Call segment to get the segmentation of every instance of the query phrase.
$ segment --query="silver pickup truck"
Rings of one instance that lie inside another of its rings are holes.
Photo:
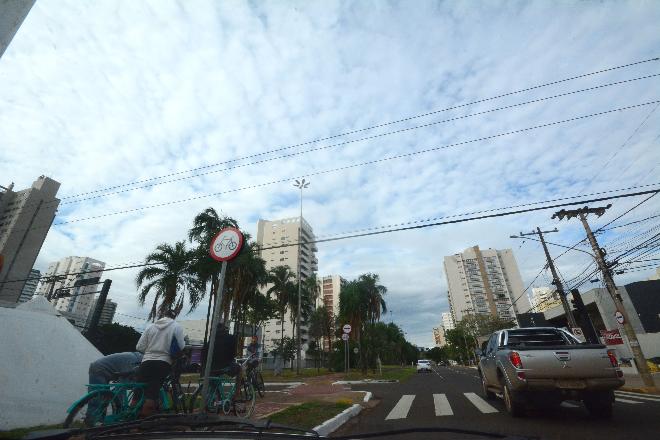
[[[608,418],[612,416],[613,390],[622,386],[625,382],[614,353],[603,345],[580,343],[573,335],[561,329],[546,327],[535,327],[504,330],[493,333],[477,352],[480,356],[478,369],[482,382],[483,392],[486,398],[493,399],[500,393],[503,397],[506,409],[512,416],[522,416],[528,406],[558,405],[564,400],[583,401],[588,411],[595,417]]]

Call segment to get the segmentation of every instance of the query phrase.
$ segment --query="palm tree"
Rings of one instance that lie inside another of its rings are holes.
[[[276,266],[269,271],[268,280],[272,285],[267,292],[268,296],[274,295],[280,312],[281,330],[281,343],[283,343],[284,335],[284,318],[286,310],[290,303],[292,292],[296,291],[295,285],[292,280],[295,278],[295,275],[288,266]]]
[[[387,292],[387,288],[379,284],[379,276],[376,274],[369,274],[362,274],[358,279],[359,282],[367,303],[366,318],[372,325],[380,319],[381,314],[387,312],[387,308],[386,303],[383,297]]]
[[[155,250],[145,258],[145,263],[150,265],[143,268],[136,277],[136,284],[139,290],[138,297],[139,304],[143,306],[149,293],[155,290],[155,297],[148,318],[152,320],[166,311],[172,311],[177,315],[182,311],[186,292],[191,311],[194,310],[203,297],[204,293],[203,285],[192,269],[193,252],[186,249],[185,242],[179,241],[172,245],[164,243],[157,246]]]
[[[209,207],[195,216],[192,227],[188,233],[189,240],[196,243],[194,272],[195,271],[199,279],[205,286],[210,282],[210,289],[209,302],[207,312],[207,322],[204,339],[205,345],[208,338],[208,334],[210,323],[210,313],[212,306],[218,287],[221,265],[210,257],[209,252],[211,240],[222,229],[226,227],[234,227],[238,228],[238,223],[233,218],[227,217],[221,217],[214,208]]]

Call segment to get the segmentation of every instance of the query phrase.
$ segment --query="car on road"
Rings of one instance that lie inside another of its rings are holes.
[[[431,373],[433,372],[432,365],[432,361],[423,359],[417,361],[417,372],[419,373],[424,372]]]
[[[547,327],[535,327],[504,330],[493,333],[478,352],[480,359],[478,370],[481,380],[483,392],[486,398],[492,399],[499,395],[503,397],[506,409],[513,416],[522,416],[527,407],[542,405],[551,406],[558,405],[565,400],[582,401],[592,416],[607,418],[612,417],[612,405],[614,401],[614,390],[622,386],[625,382],[615,354],[604,345],[580,343],[573,335],[562,329]]]

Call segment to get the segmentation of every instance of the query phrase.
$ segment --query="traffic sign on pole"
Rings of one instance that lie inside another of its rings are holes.
[[[346,334],[350,333],[352,329],[351,325],[347,324],[343,326],[343,332]]]
[[[342,335],[342,340],[344,341],[348,341],[349,337],[349,334],[345,333],[343,334]]]
[[[210,256],[214,259],[221,262],[230,260],[236,257],[242,248],[243,242],[243,235],[238,229],[231,227],[223,228],[211,241],[210,250]]]

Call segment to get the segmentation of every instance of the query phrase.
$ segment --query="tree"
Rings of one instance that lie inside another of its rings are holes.
[[[281,357],[285,363],[294,359],[296,351],[296,346],[295,342],[292,338],[288,337],[284,337],[279,341],[274,341],[275,348],[271,351],[277,357]]]
[[[188,302],[190,306],[190,311],[194,310],[204,296],[204,288],[193,267],[193,252],[186,249],[185,242],[179,241],[172,245],[164,243],[157,246],[155,250],[145,258],[145,263],[150,265],[143,268],[136,277],[136,286],[141,289],[138,294],[138,302],[143,306],[147,297],[151,292],[155,292],[154,300],[148,318],[153,320],[166,311],[171,311],[178,315],[182,310],[186,293]]]
[[[295,286],[292,281],[295,277],[295,276],[289,267],[280,265],[272,268],[268,274],[268,281],[271,285],[267,292],[269,298],[274,295],[280,315],[281,331],[281,336],[280,345],[284,345],[284,319],[287,308],[289,306],[292,295],[295,290]]]
[[[188,233],[188,238],[191,243],[196,243],[196,248],[194,252],[194,270],[200,282],[204,285],[204,294],[207,286],[210,282],[210,289],[209,302],[207,312],[207,324],[205,332],[204,340],[205,344],[208,338],[208,333],[210,322],[210,314],[213,302],[218,288],[221,265],[209,256],[210,245],[213,238],[219,231],[227,227],[233,227],[238,228],[238,223],[233,218],[227,217],[220,217],[214,208],[209,207],[195,216],[192,227]]]
[[[98,350],[104,355],[123,352],[131,352],[136,350],[136,345],[141,335],[132,327],[115,323],[99,326],[93,341],[92,341]]]
[[[442,347],[435,347],[428,351],[427,357],[437,363],[442,362],[447,362],[449,359],[449,348],[446,346]]]

